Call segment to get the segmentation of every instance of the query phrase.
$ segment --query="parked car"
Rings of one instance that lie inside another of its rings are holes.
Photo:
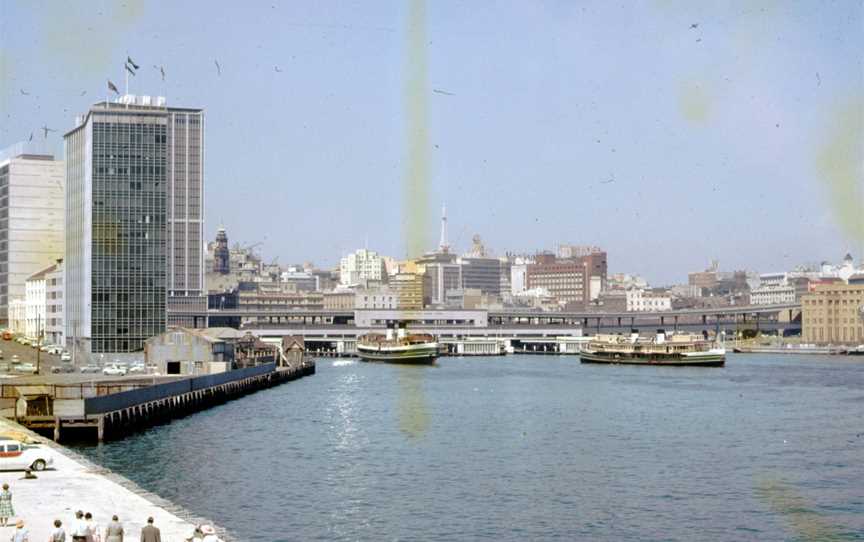
[[[60,355],[60,360],[64,362],[71,362],[71,355],[69,352],[63,351]]]
[[[69,363],[61,363],[63,364],[53,366],[51,369],[51,373],[57,374],[62,373],[72,373],[76,371],[73,365]]]
[[[51,345],[50,347],[49,345],[47,352],[50,354],[56,355],[60,355],[63,353],[63,349],[61,346],[55,345]]]
[[[37,366],[31,363],[22,363],[14,366],[14,371],[20,373],[26,373],[35,374],[37,371]]]
[[[129,369],[128,373],[131,374],[135,373],[139,374],[143,374],[145,371],[145,366],[142,364],[133,364]]]
[[[85,365],[80,368],[80,373],[98,373],[102,370],[101,369],[98,365]]]
[[[2,439],[0,442],[0,470],[20,470],[31,469],[35,471],[41,471],[53,465],[53,457],[50,451],[40,446],[32,445],[27,445],[15,440],[7,439]]]
[[[16,354],[12,356],[11,361],[11,362],[13,365],[18,364],[20,363],[20,359],[18,355]]]
[[[106,366],[102,371],[103,374],[107,376],[126,376],[127,372],[126,368],[122,366],[115,364],[111,364],[113,365]]]

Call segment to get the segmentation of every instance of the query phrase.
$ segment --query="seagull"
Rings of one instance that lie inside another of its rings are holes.
[[[87,91],[85,90],[81,92],[80,95],[81,96],[82,96],[86,95]]]
[[[20,93],[23,95],[28,96],[30,95],[28,91],[27,93],[24,89],[20,89]]]
[[[28,141],[32,141],[33,139],[33,135],[34,135],[32,131],[31,132],[31,133],[29,137]]]
[[[821,78],[819,72],[816,72],[817,86],[821,86]]]
[[[282,71],[278,66],[274,66],[274,70],[279,73],[282,73]]]
[[[436,93],[449,96],[455,96],[455,94],[451,92],[445,91],[447,90],[437,89],[433,89],[433,92]]]
[[[159,66],[153,65],[153,68],[159,70],[161,74],[162,81],[165,81],[165,73],[164,68],[163,66]]]
[[[221,67],[218,61],[214,59],[214,62],[217,69],[217,74],[221,76]]]
[[[45,125],[40,129],[42,129],[44,134],[44,138],[47,139],[48,132],[55,132],[56,130],[50,128]]]
[[[699,25],[699,23],[693,23],[690,25],[690,29],[697,29]]]

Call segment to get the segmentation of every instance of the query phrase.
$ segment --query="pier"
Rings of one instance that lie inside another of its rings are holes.
[[[307,359],[299,363],[280,368],[272,363],[209,375],[190,377],[146,377],[115,379],[92,378],[86,375],[27,377],[0,385],[0,414],[34,431],[50,434],[56,442],[61,442],[67,430],[90,434],[97,441],[120,438],[131,433],[199,411],[254,392],[315,373],[315,363]]]

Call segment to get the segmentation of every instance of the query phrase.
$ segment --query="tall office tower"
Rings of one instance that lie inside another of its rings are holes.
[[[206,298],[203,293],[203,110],[166,107],[164,97],[125,96],[113,102],[95,104],[65,136],[66,158],[66,288],[65,321],[67,342],[80,354],[141,352],[145,339],[164,331],[169,324],[206,325]]]
[[[36,146],[28,143],[19,143],[0,152],[0,325],[9,325],[9,304],[16,299],[23,301],[25,297],[25,281],[30,275],[44,268],[63,256],[64,249],[63,218],[63,163]]]
[[[228,244],[228,239],[226,231],[224,227],[220,227],[217,231],[213,254],[214,252],[213,272],[219,274],[230,274],[230,252]]]

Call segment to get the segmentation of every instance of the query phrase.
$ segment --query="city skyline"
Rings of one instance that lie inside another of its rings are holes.
[[[492,27],[482,8],[436,3],[427,7],[430,188],[426,239],[434,246],[439,206],[446,201],[455,252],[466,250],[476,232],[495,253],[528,252],[565,243],[600,245],[610,253],[610,270],[642,274],[653,283],[675,283],[717,258],[725,269],[784,270],[806,261],[837,260],[847,252],[862,257],[855,211],[860,208],[860,123],[862,74],[860,58],[862,7],[844,4],[815,14],[806,3],[708,8],[655,3],[624,12],[615,6],[501,6]],[[356,7],[261,6],[223,14],[186,6],[132,3],[73,13],[71,7],[10,5],[4,25],[0,71],[5,81],[0,106],[4,118],[0,148],[28,138],[43,139],[59,159],[61,134],[73,128],[74,115],[106,97],[106,78],[123,90],[123,61],[131,55],[143,68],[130,82],[130,94],[167,95],[169,107],[202,107],[208,114],[206,240],[224,223],[233,242],[263,242],[262,252],[294,261],[311,260],[327,268],[366,241],[381,253],[404,257],[402,186],[405,159],[403,98],[407,8],[397,4]],[[189,13],[198,10],[208,24],[186,29]],[[49,37],[32,40],[43,22]],[[229,39],[206,30],[221,27]],[[51,33],[59,21],[72,22]]]

